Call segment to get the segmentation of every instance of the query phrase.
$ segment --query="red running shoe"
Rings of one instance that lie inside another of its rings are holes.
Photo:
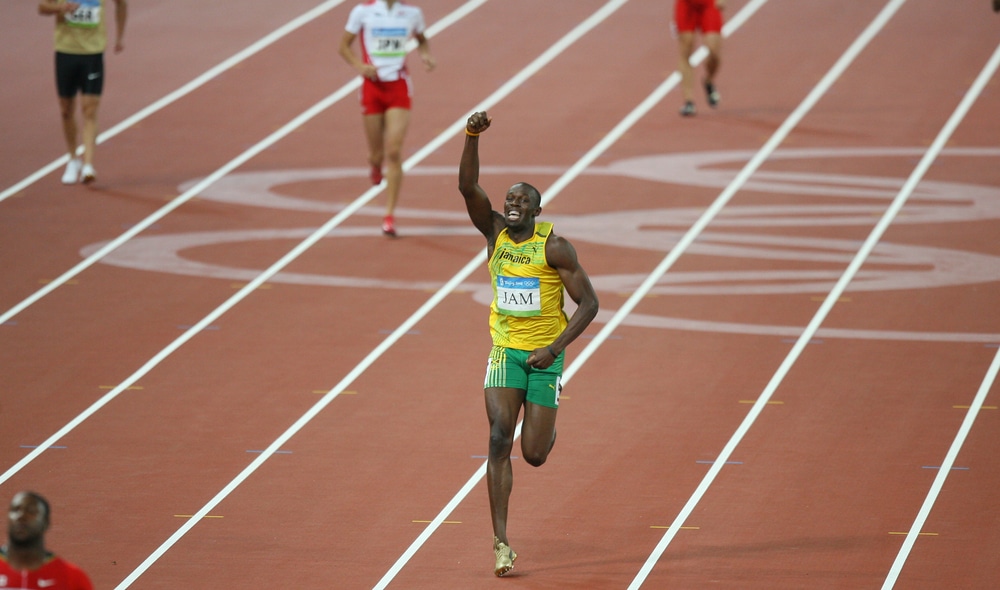
[[[394,220],[393,216],[387,216],[383,218],[382,227],[382,231],[384,235],[391,237],[396,237],[396,232],[394,224]]]
[[[377,185],[381,183],[383,176],[380,168],[376,166],[371,166],[370,177],[373,185]]]

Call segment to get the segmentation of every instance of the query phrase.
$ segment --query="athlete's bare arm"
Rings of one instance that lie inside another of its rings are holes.
[[[429,42],[424,34],[420,33],[421,34],[415,34],[414,37],[418,44],[417,51],[427,71],[433,71],[437,64],[435,58],[431,55],[429,47]]]
[[[557,356],[572,342],[581,335],[596,316],[599,308],[599,302],[589,277],[578,261],[575,249],[568,240],[553,234],[547,239],[545,252],[548,264],[557,270],[568,295],[579,306],[570,318],[566,328],[549,347],[537,349],[528,357],[528,364],[540,368],[546,368],[552,364]]]
[[[39,3],[38,10],[40,15],[63,15],[74,12],[79,7],[79,3],[73,2],[68,2],[60,4],[57,0],[43,0]]]
[[[498,212],[494,211],[486,193],[479,184],[479,172],[478,135],[490,127],[491,121],[486,112],[478,112],[469,117],[466,128],[467,133],[459,170],[459,189],[464,198],[469,216],[474,225],[487,239],[489,252],[491,253],[497,236],[504,226],[503,216]]]
[[[373,65],[365,63],[357,57],[351,46],[358,35],[345,31],[341,39],[338,52],[344,60],[347,63],[357,70],[360,75],[371,80],[377,80],[377,70]]]
[[[124,35],[127,21],[128,5],[126,0],[115,0],[115,32],[114,53],[121,53],[124,49]]]

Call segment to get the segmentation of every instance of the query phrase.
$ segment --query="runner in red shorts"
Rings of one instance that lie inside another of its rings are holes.
[[[411,38],[417,40],[417,50],[428,72],[437,65],[429,50],[422,11],[418,7],[396,0],[368,0],[352,8],[339,48],[340,55],[362,75],[363,81],[361,92],[362,115],[369,151],[372,184],[379,184],[383,178],[382,167],[384,162],[387,199],[386,213],[382,225],[382,233],[393,238],[396,234],[394,211],[399,195],[402,178],[402,145],[409,122],[411,102],[411,83],[406,66],[407,44]],[[355,54],[352,45],[357,36],[361,37],[361,59]]]
[[[725,0],[675,0],[675,12],[673,24],[679,47],[679,66],[682,77],[681,87],[684,100],[684,105],[679,113],[684,116],[692,116],[696,114],[694,102],[694,73],[690,61],[694,48],[695,31],[700,31],[709,54],[705,64],[705,74],[703,81],[708,103],[713,108],[719,104],[720,96],[715,86],[715,77],[720,65],[722,19],[721,12],[725,5]]]

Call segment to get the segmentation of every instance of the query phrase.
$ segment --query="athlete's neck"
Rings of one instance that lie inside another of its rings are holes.
[[[529,240],[534,236],[535,230],[534,224],[528,225],[530,226],[507,227],[507,233],[510,240],[515,243],[520,243]]]
[[[35,544],[23,546],[9,544],[2,549],[6,556],[6,560],[12,568],[20,570],[34,570],[44,565],[48,555],[48,552],[42,544]]]

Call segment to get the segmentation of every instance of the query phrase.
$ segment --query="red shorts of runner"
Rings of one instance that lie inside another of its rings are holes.
[[[679,33],[687,33],[699,30],[704,34],[721,33],[722,23],[721,13],[715,4],[714,0],[676,0],[674,22]]]
[[[398,80],[389,82],[364,80],[361,90],[361,98],[362,114],[367,115],[383,114],[390,108],[411,109],[410,84],[408,78],[401,78]]]

